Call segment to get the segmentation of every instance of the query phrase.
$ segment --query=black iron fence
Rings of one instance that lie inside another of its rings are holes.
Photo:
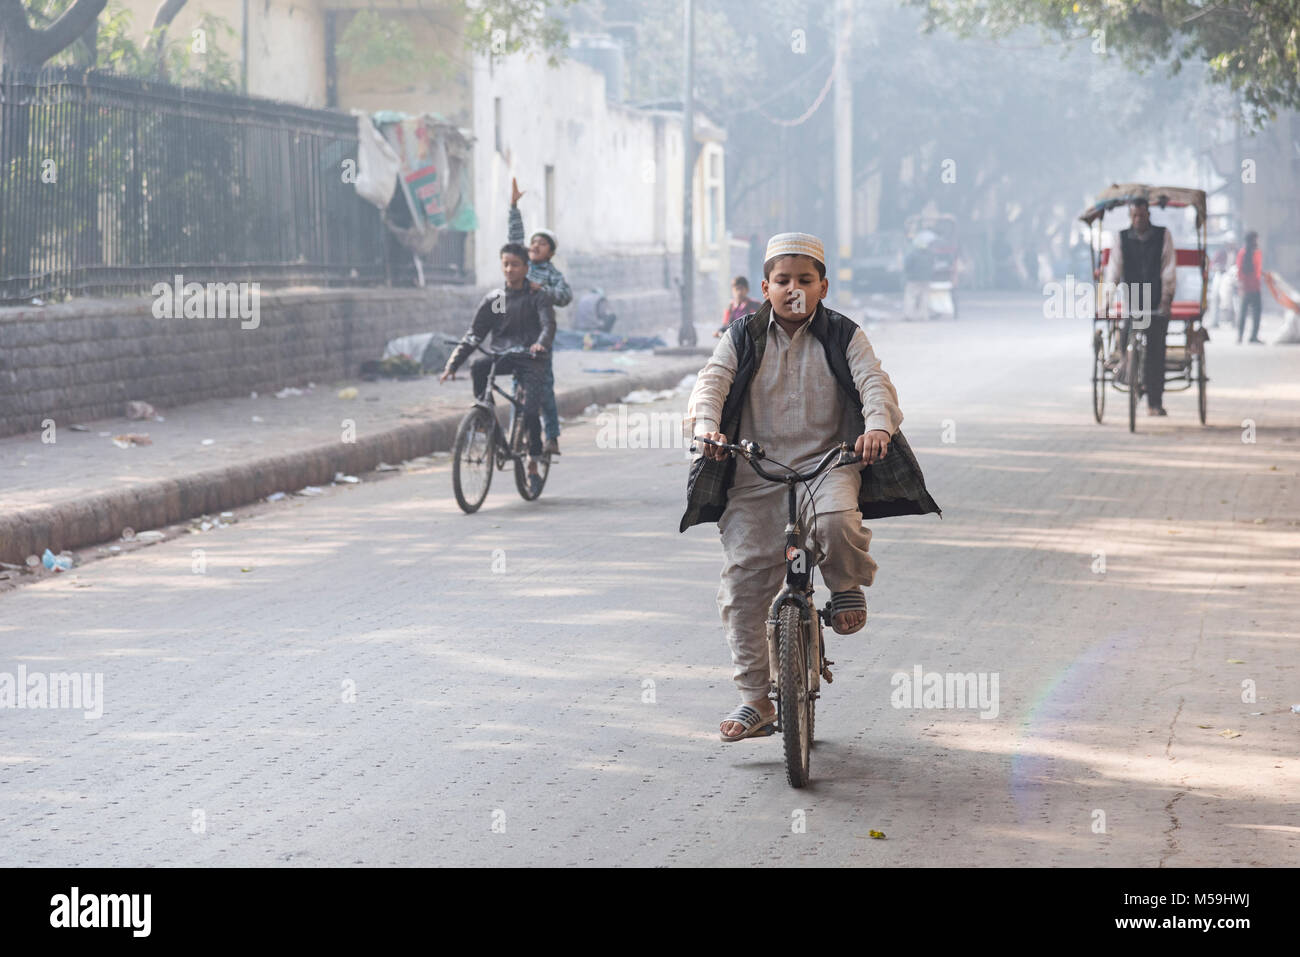
[[[415,274],[411,259],[386,232],[378,211],[357,196],[352,182],[357,153],[356,119],[348,115],[225,93],[181,88],[125,77],[49,68],[38,73],[0,73],[0,302],[17,302],[39,297],[145,292],[180,273],[186,282],[257,281],[269,286],[295,284],[346,285],[409,281]],[[425,266],[426,278],[458,278],[463,275],[464,235],[449,234]]]

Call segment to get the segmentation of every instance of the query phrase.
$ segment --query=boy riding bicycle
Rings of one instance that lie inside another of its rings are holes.
[[[730,326],[698,377],[689,401],[685,425],[690,434],[723,443],[745,438],[763,445],[768,459],[801,471],[814,467],[828,448],[847,438],[867,467],[830,470],[809,498],[807,488],[800,492],[801,513],[815,507],[816,519],[809,522],[811,550],[830,590],[834,631],[850,635],[866,625],[866,603],[861,587],[871,585],[877,566],[869,551],[870,531],[862,525],[863,517],[939,512],[899,428],[902,418],[895,391],[863,332],[853,321],[821,304],[828,290],[822,242],[808,234],[786,233],[771,238],[765,255],[762,306],[755,314]],[[700,443],[701,455],[692,466],[682,530],[697,523],[718,521],[725,559],[717,601],[732,653],[735,680],[742,702],[719,726],[723,742],[769,733],[777,712],[768,698],[769,670],[765,623],[770,602],[780,587],[787,568],[779,550],[786,518],[783,487],[766,482],[749,469],[739,470],[727,451]]]
[[[540,492],[541,481],[537,459],[543,452],[539,414],[544,384],[543,362],[549,353],[556,331],[554,310],[545,294],[529,287],[526,280],[528,252],[518,244],[508,243],[501,248],[500,255],[505,286],[488,293],[480,303],[470,328],[449,357],[438,383],[453,377],[475,346],[491,335],[495,349],[527,348],[527,354],[509,355],[496,360],[497,374],[512,373],[524,384],[524,421],[528,431],[528,471],[530,487],[534,496]],[[470,364],[475,397],[482,397],[493,358],[484,356]]]

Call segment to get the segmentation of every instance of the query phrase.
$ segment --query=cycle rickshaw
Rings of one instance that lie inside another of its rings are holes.
[[[1204,344],[1209,337],[1202,323],[1206,312],[1208,277],[1206,195],[1203,190],[1180,187],[1155,187],[1139,184],[1110,185],[1078,218],[1090,227],[1094,291],[1093,344],[1093,409],[1096,422],[1102,423],[1107,386],[1128,395],[1129,431],[1135,431],[1138,402],[1143,393],[1142,373],[1146,334],[1135,322],[1127,344],[1128,383],[1122,383],[1117,362],[1117,345],[1127,303],[1102,278],[1112,250],[1103,247],[1102,222],[1107,213],[1136,199],[1146,199],[1150,209],[1192,209],[1195,214],[1196,248],[1178,248],[1175,232],[1176,288],[1170,309],[1169,336],[1177,335],[1175,324],[1181,322],[1182,341],[1172,340],[1167,345],[1165,369],[1166,390],[1174,392],[1197,388],[1199,421],[1205,425],[1207,412],[1207,381]],[[1176,298],[1187,291],[1192,278],[1185,276],[1187,270],[1195,270],[1200,279],[1197,298]]]

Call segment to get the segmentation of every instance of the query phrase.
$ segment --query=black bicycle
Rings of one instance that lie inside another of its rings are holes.
[[[769,460],[789,473],[774,476],[757,463],[767,457],[762,447],[745,439],[735,443],[718,443],[700,436],[695,439],[743,456],[762,479],[787,486],[788,519],[784,554],[787,568],[784,586],[771,603],[766,626],[770,680],[769,696],[777,706],[776,730],[782,732],[787,780],[792,787],[803,788],[810,780],[810,754],[814,743],[815,709],[823,676],[829,685],[833,680],[823,642],[823,623],[831,626],[833,615],[830,601],[819,611],[813,599],[812,564],[803,542],[796,500],[796,486],[813,481],[828,470],[861,462],[861,458],[844,442],[828,451],[814,469],[803,474],[774,460]]]
[[[525,386],[515,377],[513,396],[495,384],[498,360],[509,355],[532,355],[526,349],[518,348],[501,351],[489,351],[476,344],[475,349],[492,358],[484,395],[476,397],[474,406],[464,417],[459,425],[453,447],[453,491],[459,507],[467,514],[478,511],[487,496],[495,469],[503,470],[513,462],[517,491],[528,502],[540,497],[549,473],[550,454],[537,457],[540,482],[535,493],[531,489],[527,470],[528,440],[524,414]],[[508,422],[504,430],[497,416],[494,393],[510,402]],[[458,344],[461,340],[446,340]]]

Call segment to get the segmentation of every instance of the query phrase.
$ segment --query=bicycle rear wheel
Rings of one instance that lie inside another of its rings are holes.
[[[537,457],[538,471],[541,481],[535,495],[530,488],[526,462],[528,440],[524,417],[520,407],[516,407],[512,415],[511,438],[510,448],[514,456],[514,468],[516,487],[521,497],[528,502],[539,498],[549,474],[550,456],[545,454]],[[515,394],[516,400],[522,404],[523,398],[522,386],[517,389]]]
[[[808,783],[810,776],[810,757],[813,729],[811,685],[809,675],[809,644],[798,606],[790,602],[780,609],[776,636],[780,679],[778,708],[783,737],[786,776],[791,787],[802,788]]]
[[[487,409],[476,407],[466,414],[458,428],[453,451],[453,491],[459,507],[467,514],[477,511],[485,499],[490,486],[494,469],[494,455],[495,421]]]

